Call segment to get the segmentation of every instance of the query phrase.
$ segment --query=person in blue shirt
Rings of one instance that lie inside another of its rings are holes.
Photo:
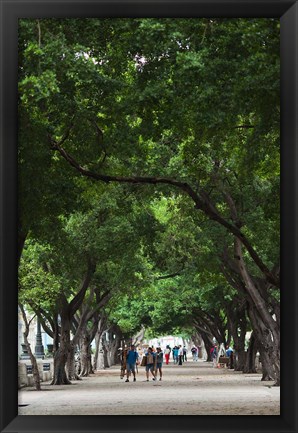
[[[173,349],[173,352],[174,364],[178,364],[178,355],[179,349],[176,345]]]
[[[159,379],[161,382],[162,378],[162,371],[163,357],[163,353],[160,347],[157,347],[156,360],[157,361],[156,366],[156,371],[155,375],[157,380],[157,373],[159,370],[160,379]]]
[[[226,346],[226,355],[229,359],[229,368],[232,369],[234,368],[234,352],[232,348],[228,346]]]
[[[125,382],[129,382],[129,378],[131,371],[132,373],[134,378],[133,381],[136,381],[136,365],[139,356],[136,350],[134,345],[131,345],[130,349],[127,353],[126,362],[127,378]]]
[[[227,346],[226,347],[226,356],[229,357],[230,357],[230,356],[233,351],[233,349],[231,347]]]

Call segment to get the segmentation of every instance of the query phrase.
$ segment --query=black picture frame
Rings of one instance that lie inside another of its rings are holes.
[[[297,82],[298,54],[298,7],[297,2],[284,0],[256,0],[252,1],[198,0],[185,1],[177,0],[104,0],[82,1],[0,0],[1,26],[1,143],[1,257],[1,285],[0,300],[1,316],[0,413],[0,432],[118,432],[122,431],[163,432],[197,431],[202,432],[223,432],[233,430],[239,432],[296,432],[298,423],[296,414],[297,394],[297,269],[297,140],[298,90]],[[17,108],[18,18],[67,17],[104,17],[112,17],[245,17],[279,17],[281,25],[281,221],[282,330],[281,346],[282,362],[281,389],[281,416],[91,416],[18,416],[17,385],[17,201]]]

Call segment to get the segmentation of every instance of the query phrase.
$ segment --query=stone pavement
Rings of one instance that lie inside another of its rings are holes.
[[[99,371],[95,374],[80,381],[73,381],[72,385],[58,386],[52,386],[47,382],[42,384],[42,391],[38,392],[31,388],[24,388],[19,391],[19,415],[26,415],[280,415],[280,388],[272,386],[273,382],[261,382],[261,374],[250,375],[226,369],[214,369],[210,363],[200,360],[196,362],[188,361],[181,366],[172,364],[163,366],[163,381],[152,381],[146,382],[144,367],[140,367],[136,382],[125,383],[125,379],[120,379],[120,369],[118,365],[108,369]]]

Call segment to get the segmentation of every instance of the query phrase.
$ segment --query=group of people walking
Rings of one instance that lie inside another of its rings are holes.
[[[121,372],[120,376],[121,380],[125,375],[126,371],[126,378],[125,382],[129,382],[129,379],[132,373],[133,381],[136,381],[136,373],[139,365],[144,366],[146,374],[146,380],[149,381],[149,371],[152,376],[152,380],[156,381],[159,373],[159,380],[162,381],[162,375],[163,353],[160,347],[157,347],[155,351],[153,347],[148,347],[148,348],[143,357],[140,364],[139,355],[134,345],[130,345],[130,349],[126,349],[122,352],[121,357]]]
[[[173,346],[175,347],[172,349],[168,346],[167,346],[170,351],[172,351],[172,353],[174,364],[182,365],[184,361],[187,361],[187,350],[185,346],[182,347],[181,345],[177,346]]]
[[[187,350],[185,346],[177,345],[172,349],[168,344],[163,352],[160,346],[155,349],[154,347],[149,347],[145,351],[141,361],[139,360],[140,356],[134,345],[129,348],[124,349],[121,353],[121,373],[120,375],[121,379],[127,376],[125,382],[129,382],[132,375],[134,381],[136,381],[136,372],[138,372],[138,366],[142,366],[145,367],[146,376],[146,380],[149,381],[149,376],[152,375],[152,380],[156,381],[157,379],[162,380],[163,372],[162,368],[165,356],[165,362],[167,366],[169,364],[171,353],[172,355],[174,364],[178,365],[182,365],[184,361],[187,361]]]
[[[122,379],[126,376],[125,382],[129,382],[131,374],[135,383],[136,379],[136,374],[138,371],[138,366],[145,367],[146,377],[147,382],[149,382],[150,373],[153,381],[157,380],[159,375],[159,380],[162,380],[162,367],[165,356],[166,365],[169,364],[171,355],[172,353],[174,365],[182,365],[187,359],[187,350],[185,346],[179,345],[174,346],[173,350],[168,344],[163,352],[160,346],[155,349],[154,347],[148,347],[143,354],[141,362],[139,360],[140,356],[133,343],[130,348],[126,348],[120,353],[121,365],[121,369],[120,378]],[[211,358],[214,367],[218,367],[218,346],[214,343],[210,351]],[[233,361],[233,348],[226,346],[225,354],[229,359],[229,365],[232,369]],[[194,345],[191,349],[192,357],[193,361],[198,361],[200,348]]]
[[[133,377],[133,381],[136,381],[136,372],[138,372],[138,366],[142,366],[145,367],[146,376],[146,380],[149,381],[150,373],[153,381],[157,380],[159,375],[159,380],[162,381],[163,372],[162,368],[164,359],[167,366],[169,364],[171,353],[173,358],[173,363],[177,365],[182,365],[187,359],[187,350],[185,346],[179,345],[175,345],[172,349],[168,344],[163,352],[160,346],[156,348],[150,347],[144,351],[141,362],[139,361],[140,356],[133,343],[130,348],[126,348],[120,353],[121,365],[121,372],[120,376],[122,380],[126,376],[125,382],[129,382],[131,374]],[[211,358],[214,367],[217,367],[218,357],[218,346],[214,343],[210,351]],[[233,362],[233,349],[227,345],[225,352],[225,354],[229,359],[229,365],[231,369]],[[193,345],[191,350],[193,361],[198,361],[200,348]]]

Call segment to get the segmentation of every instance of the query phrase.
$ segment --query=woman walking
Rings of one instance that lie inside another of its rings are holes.
[[[171,350],[169,346],[170,345],[167,345],[165,351],[164,350],[165,356],[165,360],[167,366],[169,363],[169,361]]]

